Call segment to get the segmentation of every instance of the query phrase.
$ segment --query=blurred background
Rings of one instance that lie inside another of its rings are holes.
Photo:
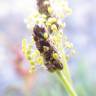
[[[25,60],[23,55],[21,51],[21,41],[23,37],[25,37],[29,36],[29,33],[25,23],[24,24],[24,20],[28,15],[36,10],[35,4],[34,1],[36,0],[0,0],[0,96],[67,96],[65,91],[64,91],[63,87],[53,75],[48,73],[48,72],[43,71],[39,71],[30,75],[28,72],[28,62]],[[69,65],[71,76],[73,80],[73,84],[78,96],[96,96],[96,45],[96,0],[68,0],[69,4],[73,11],[73,14],[66,19],[66,25],[65,31],[69,39],[74,45],[76,50],[76,54],[71,59],[68,63]]]

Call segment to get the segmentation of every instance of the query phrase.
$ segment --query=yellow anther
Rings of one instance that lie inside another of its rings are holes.
[[[51,24],[50,22],[46,22],[46,25],[47,27],[52,25]]]
[[[52,19],[52,22],[57,22],[57,20],[54,16]]]
[[[28,46],[28,48],[30,51],[33,45],[31,42]]]
[[[35,18],[36,18],[41,15],[37,12],[34,13],[36,14],[32,16]]]
[[[55,60],[56,59],[58,58],[58,54],[57,53],[53,53],[52,56]]]
[[[73,46],[73,44],[67,41],[65,43],[65,47],[71,49]]]
[[[43,64],[44,62],[42,57],[38,57],[37,60],[38,65],[39,64]]]
[[[42,16],[45,20],[47,16],[44,14],[42,14]]]
[[[51,30],[53,31],[57,31],[57,27],[54,23],[52,26],[51,24]]]
[[[35,50],[35,54],[39,55],[37,54],[41,53],[37,50]]]
[[[25,54],[26,48],[26,39],[22,39],[22,50]]]
[[[27,50],[24,48],[22,48],[22,51],[25,56]]]
[[[30,73],[33,73],[34,72],[36,68],[35,69],[35,65],[33,66],[31,66],[29,70]]]
[[[45,46],[43,46],[44,51],[48,51],[49,49],[49,47]]]
[[[29,61],[32,66],[36,65],[34,64],[36,63],[32,60]]]
[[[46,33],[44,33],[44,39],[47,39],[48,38],[48,34]]]
[[[54,16],[53,18],[49,18],[48,21],[49,22],[52,24],[53,23],[57,22],[57,20]]]
[[[22,47],[26,47],[26,39],[22,39]]]
[[[35,70],[35,66],[31,66],[32,71],[34,71]]]
[[[48,7],[48,12],[51,14],[53,11],[51,7]]]
[[[33,58],[39,55],[39,51],[37,50],[35,50],[34,53],[31,54],[32,59]]]
[[[30,55],[31,53],[31,49],[28,49],[27,51],[27,55],[28,53]]]
[[[31,60],[31,58],[30,54],[26,53],[25,56],[28,60]]]

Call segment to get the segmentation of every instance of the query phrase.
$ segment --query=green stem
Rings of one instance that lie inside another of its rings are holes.
[[[72,82],[69,70],[67,63],[64,63],[64,70],[63,68],[62,72],[66,77],[68,81],[72,84]]]
[[[64,86],[69,95],[70,96],[77,96],[73,88],[70,83],[67,79],[65,75],[60,71],[57,71],[56,74],[58,77],[60,81]]]
[[[64,63],[64,67],[62,71],[63,73],[66,77],[68,81],[72,84],[72,82],[69,69],[67,62],[66,55],[64,52],[64,49],[62,52],[63,56],[61,57],[64,59],[62,59]]]

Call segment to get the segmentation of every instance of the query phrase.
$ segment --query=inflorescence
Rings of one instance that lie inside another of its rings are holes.
[[[63,5],[62,3],[62,7],[64,10],[64,15],[58,13],[58,15],[56,14],[54,10],[56,10],[52,7],[52,2],[49,0],[37,0],[37,5],[38,11],[34,14],[33,14],[28,18],[27,23],[28,28],[32,31],[32,39],[30,43],[27,43],[27,40],[25,39],[22,40],[22,47],[23,53],[24,53],[26,58],[27,58],[31,65],[31,69],[33,72],[36,68],[35,69],[36,64],[40,64],[42,67],[46,69],[46,68],[51,72],[53,72],[57,70],[62,70],[64,66],[65,59],[68,60],[68,58],[67,53],[65,56],[65,51],[63,50],[69,49],[73,49],[73,46],[72,43],[69,42],[67,38],[63,32],[64,26],[65,28],[65,23],[62,23],[62,19],[59,18],[63,17],[64,18],[72,12],[70,8],[66,5],[68,3],[66,3],[67,1],[65,0],[64,3]],[[72,50],[71,54],[72,53],[75,51],[73,50]],[[36,48],[33,47],[35,46]]]

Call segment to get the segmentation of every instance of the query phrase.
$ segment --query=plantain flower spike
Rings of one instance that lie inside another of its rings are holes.
[[[29,18],[25,21],[27,24],[28,29],[30,29],[32,33],[31,40],[32,41],[28,41],[28,40],[24,38],[22,41],[22,50],[25,56],[25,57],[29,62],[31,67],[30,68],[31,72],[37,71],[36,70],[36,66],[37,64],[41,66],[41,68],[47,70],[52,73],[56,73],[64,85],[65,88],[68,92],[70,96],[77,96],[74,90],[71,85],[71,80],[68,68],[67,63],[71,55],[73,55],[75,52],[73,45],[68,39],[64,32],[63,32],[66,25],[67,24],[63,21],[62,23],[62,19],[64,19],[73,12],[72,11],[68,6],[68,4],[67,0],[36,0],[37,9],[36,13],[34,13],[28,17]],[[58,13],[59,11],[59,15]],[[57,6],[59,7],[56,7]]]
[[[64,12],[64,16],[63,18],[69,14],[69,9],[71,10],[68,6],[67,2],[66,0],[63,2],[59,3],[61,7],[61,9],[64,9],[62,13],[57,15],[56,10],[54,7],[54,0],[41,0],[37,0],[37,12],[29,16],[26,23],[27,23],[28,28],[31,30],[32,34],[32,38],[31,42],[26,44],[27,40],[24,38],[22,41],[22,50],[25,55],[26,58],[29,62],[33,71],[35,70],[36,64],[40,64],[44,68],[51,72],[54,72],[58,70],[63,70],[64,68],[64,63],[66,63],[68,59],[68,54],[66,54],[66,49],[71,49],[72,53],[74,52],[74,47],[73,49],[72,43],[70,43],[68,39],[64,38],[66,37],[64,33],[63,32],[64,26],[65,28],[65,23],[62,22],[62,19],[59,18],[59,15],[63,15]],[[58,3],[59,0],[55,0]],[[70,53],[72,56],[71,52]],[[35,49],[34,47],[35,45]]]

